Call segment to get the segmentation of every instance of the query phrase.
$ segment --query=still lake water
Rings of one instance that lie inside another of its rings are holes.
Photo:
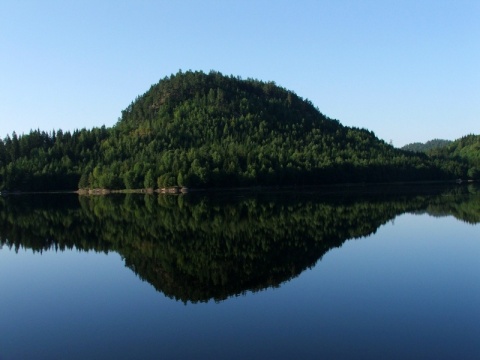
[[[471,185],[447,188],[410,189],[402,187],[375,189],[290,193],[215,195],[78,197],[74,195],[25,195],[0,198],[0,359],[145,359],[151,358],[180,359],[266,359],[326,358],[347,359],[480,359],[480,191]]]

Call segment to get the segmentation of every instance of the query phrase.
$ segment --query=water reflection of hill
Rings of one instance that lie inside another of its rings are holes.
[[[138,196],[78,197],[70,195],[53,195],[17,196],[0,199],[0,229],[1,243],[8,246],[30,248],[36,251],[72,248],[100,251],[114,251],[122,255],[127,266],[158,290],[175,299],[192,302],[223,299],[247,291],[256,291],[281,284],[312,266],[331,248],[341,246],[345,240],[367,236],[373,233],[383,224],[406,212],[427,212],[433,215],[451,215],[471,223],[480,223],[480,207],[476,190],[472,188],[460,187],[447,190],[430,189],[429,193],[419,194],[412,190],[389,193],[381,189],[365,192],[351,191],[334,194],[322,192],[243,195],[239,196]]]

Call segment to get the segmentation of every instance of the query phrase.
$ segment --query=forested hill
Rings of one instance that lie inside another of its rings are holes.
[[[370,130],[347,127],[323,115],[312,103],[273,83],[222,75],[213,71],[209,73],[187,71],[164,78],[139,97],[124,110],[117,124],[111,128],[47,133],[37,130],[23,136],[12,135],[0,142],[0,189],[41,190],[88,188],[108,188],[113,189],[154,188],[178,185],[192,187],[223,187],[269,185],[317,185],[330,183],[406,181],[452,179],[466,176],[469,166],[458,159],[437,158],[396,149],[376,137]]]
[[[480,179],[480,136],[471,134],[454,141],[446,146],[429,150],[427,153],[430,157],[449,159],[456,159],[461,162],[468,164],[467,178],[472,179]]]

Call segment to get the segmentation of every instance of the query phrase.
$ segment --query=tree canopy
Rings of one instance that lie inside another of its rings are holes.
[[[422,143],[418,142],[407,144],[400,149],[405,150],[417,152],[426,152],[433,149],[444,147],[453,142],[449,140],[438,139],[434,139],[426,142],[427,143]]]
[[[273,83],[224,75],[214,71],[208,73],[189,71],[181,72],[161,80],[123,110],[116,126],[77,130],[72,133],[59,130],[48,133],[38,130],[19,136],[13,134],[0,141],[0,189],[21,190],[71,190],[79,188],[98,188],[121,189],[156,188],[175,186],[206,187],[312,185],[333,183],[438,180],[464,178],[476,174],[477,164],[470,163],[471,157],[447,156],[435,153],[425,154],[399,150],[379,139],[369,130],[343,126],[339,121],[326,117],[309,101]]]

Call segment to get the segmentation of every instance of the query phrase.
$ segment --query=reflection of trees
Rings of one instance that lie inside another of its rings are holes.
[[[167,295],[183,301],[205,301],[211,299],[219,300],[248,290],[255,291],[279,284],[295,276],[314,264],[331,248],[341,246],[345,240],[370,235],[379,227],[399,214],[412,211],[454,215],[468,222],[480,222],[480,208],[477,195],[467,195],[465,186],[446,192],[433,190],[428,194],[419,195],[412,191],[390,194],[380,189],[372,193],[351,192],[339,194],[313,193],[293,193],[232,196],[144,196],[136,195],[97,197],[79,197],[63,195],[10,197],[0,200],[0,231],[1,243],[18,248],[22,246],[38,251],[76,247],[83,250],[115,251],[122,255],[127,266],[142,278]]]
[[[480,198],[478,194],[478,188],[472,184],[467,187],[460,187],[451,192],[443,195],[446,197],[451,197],[452,201],[446,201],[442,199],[443,201],[438,200],[430,204],[427,209],[427,213],[433,216],[447,216],[451,215],[460,220],[472,224],[480,223]]]

